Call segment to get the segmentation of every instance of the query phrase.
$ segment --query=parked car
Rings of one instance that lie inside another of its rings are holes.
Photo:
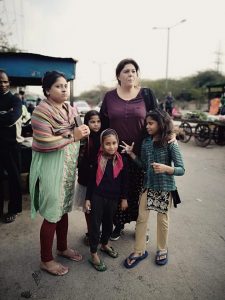
[[[77,108],[78,112],[81,116],[83,116],[91,109],[88,103],[84,100],[81,100],[74,102],[74,106]]]

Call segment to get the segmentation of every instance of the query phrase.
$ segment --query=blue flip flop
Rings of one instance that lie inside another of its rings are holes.
[[[124,266],[128,269],[134,268],[137,264],[148,256],[148,252],[146,251],[141,255],[142,256],[134,257],[132,252],[132,255],[131,253],[129,257],[125,259],[124,264]],[[135,261],[131,264],[128,264],[128,260],[127,262],[128,259]]]
[[[167,252],[159,251],[156,252],[155,261],[156,264],[160,266],[167,264],[168,260],[168,249]],[[162,259],[163,256],[164,256],[166,257]]]

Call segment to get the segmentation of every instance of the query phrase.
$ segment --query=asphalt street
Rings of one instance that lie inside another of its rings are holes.
[[[106,272],[97,272],[88,264],[89,248],[83,244],[83,237],[86,230],[83,212],[75,211],[69,214],[69,245],[80,251],[84,256],[84,261],[77,263],[61,258],[56,258],[70,268],[70,272],[62,277],[52,276],[39,270],[39,230],[42,220],[39,215],[35,220],[30,220],[30,202],[29,195],[24,196],[24,209],[22,215],[18,216],[15,222],[8,224],[0,223],[0,300],[14,300],[21,299],[25,296],[40,300],[45,299],[65,300],[88,299],[133,299],[138,300],[151,299],[156,300],[179,299],[186,300],[199,299],[220,300],[225,299],[225,147],[214,145],[203,148],[195,145],[193,140],[186,144],[179,144],[184,158],[186,172],[185,176],[175,178],[183,203],[176,209],[171,207],[170,216],[169,253],[169,263],[163,267],[156,266],[154,262],[156,247],[156,213],[150,213],[150,241],[147,247],[150,255],[134,269],[128,270],[123,267],[123,261],[133,250],[135,223],[127,224],[124,234],[118,241],[112,242],[113,246],[118,250],[120,255],[116,260],[101,254],[108,267]]]

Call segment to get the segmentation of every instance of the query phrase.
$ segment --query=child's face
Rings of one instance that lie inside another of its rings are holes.
[[[88,125],[91,131],[98,132],[100,130],[101,126],[101,121],[98,115],[95,115],[91,117],[88,123]]]
[[[118,149],[118,143],[117,139],[115,135],[109,135],[105,137],[103,142],[102,147],[105,153],[105,154],[110,155],[110,156],[115,154]]]
[[[158,134],[159,132],[159,127],[157,121],[153,120],[151,117],[147,117],[146,120],[146,128],[149,135],[154,136]]]

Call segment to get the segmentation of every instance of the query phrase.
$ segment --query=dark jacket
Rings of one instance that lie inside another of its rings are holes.
[[[0,142],[3,146],[4,143],[13,144],[17,143],[16,136],[17,138],[17,129],[22,130],[16,126],[16,122],[19,120],[22,115],[22,103],[20,99],[15,96],[10,92],[7,93],[2,95],[0,95]]]
[[[97,163],[95,165],[92,169],[92,171],[90,175],[89,182],[87,188],[86,200],[91,200],[93,193],[106,198],[111,199],[118,201],[120,199],[127,199],[128,185],[128,172],[127,161],[125,157],[123,157],[123,168],[120,172],[118,176],[115,178],[113,178],[113,160],[111,159],[108,160],[106,166],[104,174],[102,179],[99,185],[97,187],[96,183]]]
[[[84,141],[81,145],[79,154],[78,163],[78,183],[84,186],[87,186],[89,179],[90,174],[93,167],[97,162],[97,157],[100,146],[100,132],[94,133],[96,132],[91,132],[89,138]]]

